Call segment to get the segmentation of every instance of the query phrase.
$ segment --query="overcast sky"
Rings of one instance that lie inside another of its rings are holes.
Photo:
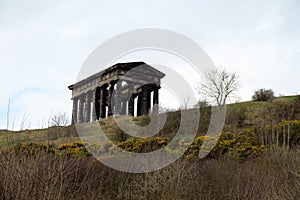
[[[291,95],[300,94],[300,55],[300,1],[295,0],[245,1],[197,1],[171,1],[135,1],[131,0],[125,1],[70,1],[21,1],[1,0],[0,5],[0,65],[1,69],[0,88],[0,129],[6,128],[6,116],[9,98],[11,102],[10,121],[9,128],[19,129],[23,116],[27,116],[25,123],[27,128],[45,127],[51,113],[66,112],[71,116],[71,93],[66,87],[74,82],[81,66],[90,53],[103,42],[115,35],[128,31],[140,28],[159,28],[172,30],[187,36],[199,44],[209,55],[217,67],[224,68],[239,75],[242,86],[239,93],[240,100],[250,100],[254,90],[260,88],[271,88],[278,94]]]

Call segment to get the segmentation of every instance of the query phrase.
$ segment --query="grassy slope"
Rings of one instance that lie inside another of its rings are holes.
[[[236,107],[242,107],[246,109],[247,117],[246,123],[251,124],[253,124],[254,121],[259,120],[260,116],[259,115],[265,107],[273,105],[271,104],[277,101],[281,101],[290,102],[294,100],[298,96],[284,96],[282,97],[278,97],[276,98],[272,101],[249,101],[236,103],[230,104],[227,105],[227,110],[232,109]]]
[[[14,144],[20,142],[31,142],[48,143],[56,145],[63,143],[68,143],[80,141],[80,139],[77,134],[74,125],[63,127],[52,127],[44,129],[40,129],[17,131],[12,131],[0,130],[0,146],[6,146],[10,144]],[[227,105],[227,110],[233,109],[237,107],[241,107],[246,109],[247,117],[246,124],[253,124],[255,120],[259,120],[259,114],[264,108],[273,102],[260,102],[248,101],[246,102],[235,103]],[[100,123],[101,127],[108,136],[113,139],[112,133],[114,132],[114,126],[116,126],[113,119],[107,118],[109,119],[103,119]],[[273,100],[274,101],[282,100],[289,101],[293,100],[297,96],[288,96],[284,97],[280,97]],[[145,117],[138,117],[133,119],[137,124],[141,124],[145,123]],[[174,120],[171,117],[170,120]]]
[[[300,149],[294,149],[288,153],[283,149],[269,149],[260,157],[240,162],[229,155],[216,159],[188,161],[184,159],[180,159],[163,169],[144,174],[133,174],[121,172],[114,170],[91,158],[87,159],[70,159],[62,157],[55,159],[42,155],[30,155],[26,157],[21,157],[13,152],[0,152],[0,199],[300,199],[300,158]],[[11,131],[0,130],[0,146],[18,142],[45,142],[55,144],[78,141],[74,126],[54,127],[46,129]],[[249,121],[254,120],[264,108],[272,102],[244,102],[227,105],[229,110],[235,107],[242,107],[246,109]],[[104,119],[99,123],[108,135],[113,131],[115,125],[112,119]],[[172,120],[178,119],[178,112],[172,112],[168,123],[172,125]],[[145,117],[133,118],[139,124],[145,123]]]

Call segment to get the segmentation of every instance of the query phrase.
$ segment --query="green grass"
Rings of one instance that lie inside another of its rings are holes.
[[[69,143],[76,142],[80,141],[75,128],[74,125],[63,127],[53,127],[42,129],[37,129],[17,131],[12,131],[0,130],[0,146],[8,146],[11,144],[22,142],[35,142],[53,144],[58,145],[62,143]],[[272,106],[272,102],[273,103],[279,100],[288,101],[288,102],[294,100],[298,96],[287,96],[275,98],[273,101],[249,101],[230,104],[227,105],[227,111],[233,110],[237,108],[242,108],[246,110],[247,119],[246,119],[245,123],[249,125],[255,124],[258,120],[262,120],[260,114],[267,106]],[[175,123],[180,119],[180,112],[176,111],[168,113],[168,118],[165,126],[161,132],[164,136],[168,137],[172,137],[172,134],[176,133],[177,128]],[[101,129],[105,132],[109,139],[114,140],[118,140],[115,135],[118,131],[118,127],[112,118],[100,120]],[[143,126],[149,123],[149,117],[147,116],[133,118],[134,123]],[[95,134],[91,128],[90,132],[88,129],[89,134]]]
[[[227,110],[228,110],[240,107],[246,109],[247,117],[246,123],[249,124],[255,124],[256,121],[263,120],[260,115],[265,108],[269,106],[270,107],[272,107],[275,102],[282,101],[288,103],[290,103],[298,97],[299,96],[296,95],[292,96],[275,97],[272,101],[251,101],[241,102],[229,104],[227,106]]]
[[[125,173],[109,168],[91,157],[85,158],[56,157],[46,156],[40,152],[35,155],[29,154],[21,157],[16,151],[0,151],[0,195],[0,199],[300,199],[300,147],[287,149],[280,146],[275,147],[271,146],[258,157],[247,159],[242,162],[229,153],[214,159],[191,160],[179,159],[165,168],[150,173],[140,174]],[[63,127],[53,127],[42,129],[15,131],[0,130],[0,146],[4,147],[21,142],[30,143],[42,143],[56,145],[67,143],[81,142],[73,125]],[[255,102],[251,101],[231,104],[227,106],[229,112],[242,107],[246,111],[247,117],[246,124],[254,124],[255,120],[263,120],[261,113],[266,107],[279,100],[287,101],[294,100],[294,96],[278,98],[267,102]],[[113,119],[109,118],[100,121],[101,128],[111,140],[118,140],[118,131]],[[172,135],[177,129],[178,122],[181,116],[179,111],[168,113],[167,123],[163,130],[165,135]],[[149,117],[132,118],[134,122],[143,126],[149,122]],[[95,123],[90,125],[86,137],[97,134],[93,126]]]
[[[289,96],[285,96],[275,98],[277,99],[282,99],[289,100],[293,100],[297,98],[299,96],[297,95],[293,95]]]

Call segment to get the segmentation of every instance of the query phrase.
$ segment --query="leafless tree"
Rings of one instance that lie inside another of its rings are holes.
[[[66,113],[58,113],[54,114],[51,118],[51,125],[54,126],[65,126],[69,123],[69,119]]]
[[[182,102],[181,109],[185,110],[188,109],[189,101],[190,101],[190,97],[187,95],[183,97]]]
[[[233,97],[234,97],[235,92],[237,92],[240,86],[239,80],[239,77],[234,73],[227,72],[225,69],[221,70],[215,69],[217,70],[212,70],[205,73],[205,80],[200,85],[197,89],[198,89],[199,93],[205,97],[212,99],[219,105],[223,105],[225,104],[227,99]]]

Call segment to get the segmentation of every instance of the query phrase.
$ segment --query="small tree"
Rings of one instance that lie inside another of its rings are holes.
[[[257,101],[265,101],[272,100],[274,97],[274,91],[270,89],[259,89],[258,91],[257,89],[252,97],[252,100]]]
[[[201,99],[197,102],[198,103],[194,105],[194,108],[206,108],[210,106],[209,102],[205,99]]]
[[[234,73],[227,72],[227,71],[223,69],[224,70],[213,70],[206,73],[205,74],[205,79],[203,83],[202,82],[198,88],[197,88],[200,94],[204,95],[204,96],[212,99],[215,100],[218,105],[223,105],[225,104],[227,99],[233,97],[235,92],[237,91],[240,86],[240,84],[238,80],[239,77]]]
[[[54,126],[65,126],[69,123],[69,119],[66,113],[58,113],[54,114],[51,118],[51,125]]]

